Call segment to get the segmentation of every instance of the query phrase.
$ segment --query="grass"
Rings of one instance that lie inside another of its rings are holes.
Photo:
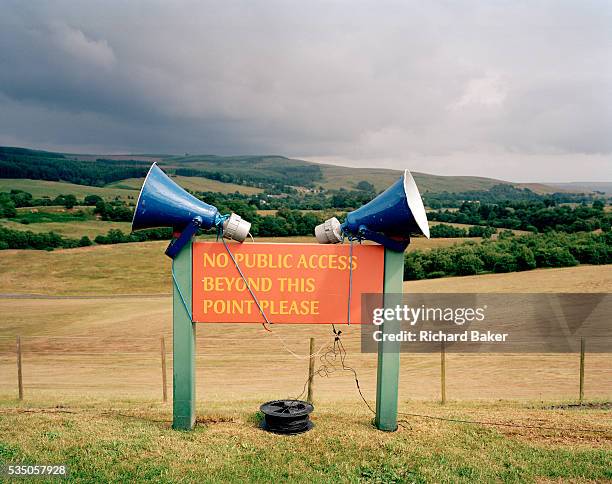
[[[609,434],[581,434],[571,430],[549,431],[478,426],[409,417],[397,433],[381,433],[370,424],[371,416],[363,406],[317,404],[313,416],[316,427],[305,434],[289,437],[266,433],[258,428],[255,414],[261,399],[222,404],[201,404],[198,410],[198,425],[193,433],[178,432],[170,429],[170,407],[159,403],[126,401],[113,403],[92,401],[38,402],[22,404],[5,400],[0,407],[0,464],[17,462],[67,464],[73,480],[88,482],[131,482],[145,480],[160,482],[194,481],[201,482],[464,482],[606,481],[612,478]],[[596,410],[563,411],[505,404],[478,405],[456,404],[443,409],[434,404],[419,404],[404,402],[399,410],[527,424],[551,425],[567,429],[574,427],[610,428],[602,419],[608,412]]]
[[[207,191],[225,193],[233,193],[237,191],[244,194],[250,194],[261,193],[264,189],[230,183],[226,183],[206,178],[196,177],[172,176],[172,179],[182,187],[189,190],[205,192]],[[123,180],[109,184],[107,187],[113,188],[140,190],[140,189],[145,178],[133,178]]]
[[[88,195],[97,195],[107,200],[118,198],[126,200],[131,198],[135,204],[140,189],[132,189],[128,190],[119,188],[95,187],[80,185],[69,183],[40,180],[20,179],[0,179],[0,192],[8,192],[13,189],[26,191],[30,193],[36,198],[48,197],[53,198],[62,194],[72,194],[81,199]]]
[[[51,211],[43,211],[35,209],[25,210],[19,210],[16,217],[14,217],[11,221],[15,222],[16,221],[23,225],[32,224],[59,222],[81,222],[87,220],[92,220],[94,217],[92,208],[83,208],[82,209]]]
[[[330,165],[321,165],[324,179],[321,183],[317,183],[328,189],[354,189],[359,181],[367,181],[373,184],[378,191],[386,189],[402,175],[402,171],[387,169],[365,168],[353,168]],[[486,190],[499,183],[508,183],[502,181],[488,178],[464,176],[440,176],[421,173],[413,173],[416,182],[420,192],[440,192],[445,191],[460,192],[472,190]]]
[[[12,219],[0,219],[0,226],[19,231],[31,231],[35,233],[41,233],[54,232],[66,237],[79,239],[86,234],[92,240],[98,235],[106,235],[110,229],[118,229],[126,233],[131,232],[131,222],[119,222],[98,220],[93,213],[93,207],[80,206],[70,210],[57,206],[49,206],[47,207],[36,207],[18,208],[17,216]]]
[[[13,189],[26,191],[32,194],[34,198],[48,197],[53,198],[63,194],[72,194],[81,199],[88,195],[97,195],[107,200],[121,199],[135,203],[144,179],[135,179],[122,180],[103,187],[93,187],[63,182],[23,179],[0,179],[0,192],[8,192]],[[195,191],[211,191],[225,193],[232,193],[236,191],[247,194],[261,193],[262,189],[195,177],[172,177],[178,184],[187,189]]]
[[[25,225],[18,222],[8,221],[0,221],[1,226],[15,230],[26,231],[31,231],[35,233],[50,232],[54,232],[66,237],[78,239],[85,235],[92,240],[98,235],[106,235],[110,229],[117,229],[122,230],[125,234],[131,231],[131,222],[119,222],[96,220],[87,220],[82,222],[57,222],[34,224]]]

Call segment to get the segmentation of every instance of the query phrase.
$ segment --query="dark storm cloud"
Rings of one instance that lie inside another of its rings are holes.
[[[124,152],[276,153],[362,166],[404,167],[442,174],[477,174],[517,180],[611,179],[612,143],[612,33],[612,8],[607,2],[429,2],[157,2],[155,1],[44,2],[0,1],[0,143],[79,151]]]

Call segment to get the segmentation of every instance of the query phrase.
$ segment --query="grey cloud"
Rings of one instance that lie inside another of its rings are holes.
[[[516,180],[612,179],[612,80],[610,19],[612,7],[604,2],[348,2],[253,2],[139,1],[41,2],[0,1],[0,143],[20,141],[25,145],[82,151],[141,152],[275,153],[359,166],[407,166],[418,171],[508,177],[509,165]],[[590,167],[589,174],[576,166],[578,160]]]

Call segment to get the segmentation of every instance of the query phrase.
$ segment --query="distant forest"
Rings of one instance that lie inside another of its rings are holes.
[[[137,178],[146,176],[150,162],[132,160],[117,160],[99,159],[95,162],[81,161],[67,158],[62,154],[44,152],[15,148],[0,147],[0,178],[21,178],[68,182],[76,184],[100,187],[113,182],[128,178]]]

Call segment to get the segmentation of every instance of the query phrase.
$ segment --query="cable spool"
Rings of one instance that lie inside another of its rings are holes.
[[[264,419],[261,425],[261,428],[270,432],[281,434],[297,434],[305,432],[314,427],[314,423],[310,420],[309,415],[314,409],[313,405],[307,402],[299,400],[275,400],[264,403],[260,406],[260,410],[264,415]]]

